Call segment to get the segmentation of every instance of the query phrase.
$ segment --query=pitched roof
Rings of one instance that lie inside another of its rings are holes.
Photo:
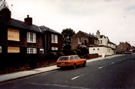
[[[116,45],[116,44],[110,41],[108,41],[108,43]]]
[[[1,16],[0,17],[0,23],[10,26],[14,27],[28,30],[37,32],[41,32],[38,27],[39,26],[34,25],[30,25],[24,22],[17,20],[10,18],[12,19],[8,18],[5,18]]]
[[[54,33],[61,35],[62,35],[62,34],[52,29],[45,26],[39,26],[39,27],[42,32],[46,32],[46,31]]]
[[[83,32],[84,34],[87,35],[87,36],[95,39],[99,39],[96,37],[93,36],[93,35],[88,34],[89,33]],[[82,32],[82,31],[81,31]]]
[[[104,38],[103,37],[108,39],[108,43],[116,45],[116,44],[110,41],[108,37],[104,35],[100,35],[100,38]]]

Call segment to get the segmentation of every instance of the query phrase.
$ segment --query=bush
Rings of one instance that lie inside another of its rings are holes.
[[[48,52],[50,53],[46,53],[46,58],[48,59],[52,59],[57,57],[57,53],[55,52]]]
[[[75,55],[77,53],[73,51],[75,50],[65,49],[67,50],[63,50],[63,53],[66,55]]]
[[[77,52],[75,51],[73,51],[76,56],[77,54]]]
[[[66,55],[61,51],[58,51],[57,54],[58,57]]]
[[[80,49],[76,49],[74,50],[78,53],[76,54],[80,56],[82,52],[81,51]]]

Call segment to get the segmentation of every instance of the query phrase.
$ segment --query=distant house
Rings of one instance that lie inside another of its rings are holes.
[[[53,51],[62,50],[62,34],[56,31],[44,26],[41,26],[39,27],[41,31],[42,31],[45,36],[45,41],[44,39],[45,43],[44,48],[45,48],[45,52]]]
[[[89,49],[89,54],[99,53],[97,54],[100,56],[102,56],[102,54],[108,55],[112,55],[116,53],[116,44],[115,44],[109,40],[109,38],[104,35],[100,35],[100,34],[99,30],[98,30],[95,36],[96,37],[98,38],[98,45],[96,46],[90,46]]]
[[[116,50],[118,54],[119,53],[130,53],[132,49],[130,44],[127,42],[120,42]]]
[[[80,32],[76,32],[78,33],[74,35],[71,39],[71,49],[77,49],[79,47],[84,47],[89,48],[89,46],[97,45],[98,43],[98,38],[93,36],[93,35],[86,33],[82,31],[78,31]]]

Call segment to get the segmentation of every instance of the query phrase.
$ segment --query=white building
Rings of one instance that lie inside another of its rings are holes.
[[[95,36],[96,37],[98,38],[98,45],[94,46],[90,46],[89,49],[89,54],[93,54],[98,53],[99,56],[105,55],[104,54],[108,56],[108,55],[112,55],[116,53],[116,44],[112,43],[109,39],[109,38],[103,35],[100,35],[100,34],[99,30],[98,30]]]

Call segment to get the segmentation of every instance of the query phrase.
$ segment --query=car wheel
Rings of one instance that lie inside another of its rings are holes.
[[[76,69],[76,64],[75,65],[74,63],[73,68]]]
[[[84,62],[83,67],[87,66],[86,65],[86,62]]]

